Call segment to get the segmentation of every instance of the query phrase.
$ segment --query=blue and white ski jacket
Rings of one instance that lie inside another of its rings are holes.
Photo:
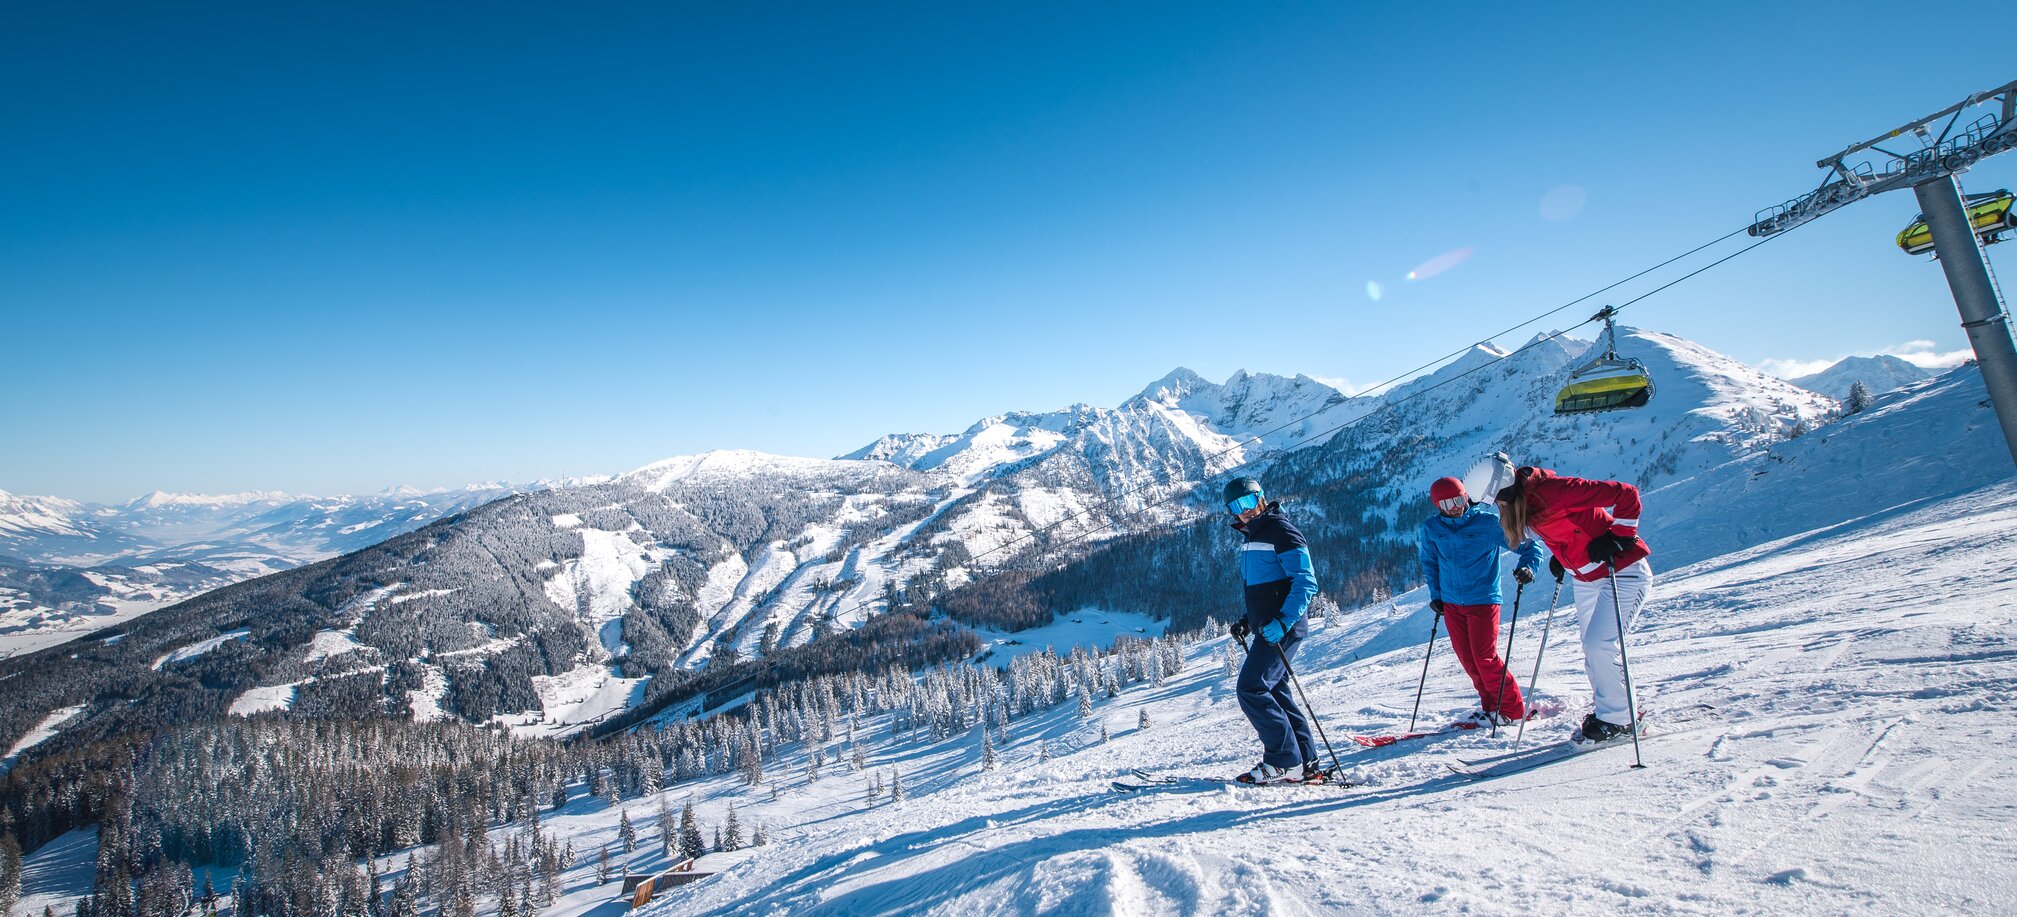
[[[1419,552],[1421,566],[1431,599],[1458,605],[1493,605],[1502,603],[1500,576],[1500,555],[1504,548],[1504,535],[1499,514],[1481,503],[1470,507],[1463,515],[1453,518],[1438,514],[1427,519],[1421,525]],[[1530,537],[1518,549],[1520,567],[1532,569],[1542,561],[1541,546]]]
[[[1275,501],[1261,514],[1248,522],[1233,524],[1244,536],[1240,564],[1245,590],[1245,615],[1248,625],[1257,632],[1268,623],[1280,619],[1285,631],[1294,630],[1299,637],[1307,633],[1307,627],[1297,630],[1311,601],[1319,591],[1306,541],[1300,531],[1281,514],[1279,501]]]

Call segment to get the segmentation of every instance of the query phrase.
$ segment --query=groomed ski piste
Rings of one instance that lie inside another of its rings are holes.
[[[2017,485],[1977,374],[1968,368],[1883,397],[1869,411],[1648,494],[1646,530],[1659,582],[1628,643],[1640,706],[1653,712],[1638,771],[1628,741],[1502,778],[1473,781],[1447,765],[1509,751],[1513,735],[1464,730],[1368,749],[1345,737],[1405,732],[1430,621],[1421,589],[1316,623],[1295,665],[1354,787],[1242,788],[1196,782],[1123,794],[1110,785],[1134,771],[1221,778],[1248,769],[1260,751],[1225,674],[1229,639],[1213,635],[1190,646],[1185,668],[1159,687],[1140,684],[1098,701],[1087,719],[1070,703],[1011,722],[994,771],[983,771],[978,736],[944,741],[893,734],[882,717],[861,721],[867,773],[830,758],[817,783],[806,782],[802,750],[784,754],[757,788],[730,776],[684,782],[660,793],[675,816],[691,800],[707,832],[735,805],[742,825],[764,824],[770,844],[700,859],[704,880],[659,892],[637,917],[712,914],[1165,914],[1198,915],[1457,912],[1483,914],[2008,913],[2017,907],[2017,764],[2009,753],[2017,709]],[[617,878],[596,882],[592,863],[603,845],[636,876],[665,868],[656,837],[657,796],[610,805],[573,787],[575,799],[542,822],[578,854],[547,917],[616,917],[630,909]],[[1569,591],[1563,590],[1531,705],[1559,712],[1528,724],[1525,748],[1563,741],[1590,705]],[[63,912],[87,886],[95,842],[82,831],[31,855],[20,913]],[[1468,712],[1475,702],[1444,637],[1437,639],[1418,728],[1437,728]],[[1520,679],[1532,672],[1552,582],[1527,587],[1510,664]],[[1661,735],[1657,711],[1713,705],[1711,721]],[[618,853],[617,822],[626,810],[645,842],[630,856]],[[868,795],[870,777],[901,776],[904,799]],[[404,851],[379,860],[390,882],[407,859]]]

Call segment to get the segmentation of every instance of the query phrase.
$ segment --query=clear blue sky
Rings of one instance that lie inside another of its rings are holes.
[[[725,447],[833,456],[892,431],[952,432],[991,412],[1119,402],[1179,364],[1218,380],[1238,368],[1370,383],[1748,222],[1754,211],[1812,187],[1818,157],[2016,76],[2008,56],[1969,39],[2014,32],[2017,5],[1961,3],[1936,16],[1899,15],[1895,4],[1574,5],[1442,4],[832,4],[90,4],[15,4],[0,35],[0,302],[6,333],[0,489],[111,501],[153,490],[347,492],[625,470],[665,456]],[[1916,206],[1903,192],[1850,207],[1634,309],[1630,322],[1682,334],[1749,361],[1825,359],[1924,339],[1943,352],[1966,346],[1938,269],[1890,245]],[[2016,155],[1967,176],[1971,190],[2017,185]],[[1409,270],[1467,248],[1467,260],[1415,282]]]

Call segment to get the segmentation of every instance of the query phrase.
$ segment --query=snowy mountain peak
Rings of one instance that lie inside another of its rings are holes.
[[[1135,398],[1146,401],[1163,402],[1179,401],[1200,390],[1213,387],[1211,383],[1199,374],[1185,367],[1178,367],[1163,377],[1144,388]],[[1235,379],[1244,374],[1242,370],[1235,374]]]
[[[281,503],[297,499],[315,499],[307,496],[298,497],[281,491],[253,491],[234,494],[210,495],[155,491],[149,494],[126,503],[124,507],[130,509],[155,509],[167,507],[233,507],[264,502]]]
[[[1855,383],[1861,381],[1873,395],[1885,392],[1932,377],[1933,373],[1895,356],[1878,355],[1870,357],[1854,356],[1844,358],[1821,372],[1788,380],[1794,385],[1839,399],[1846,399]]]

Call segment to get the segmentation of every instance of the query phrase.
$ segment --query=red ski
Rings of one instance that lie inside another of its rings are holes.
[[[1439,729],[1395,735],[1349,735],[1350,739],[1365,747],[1383,747],[1402,741],[1418,739],[1461,731],[1476,729],[1485,724],[1472,721],[1460,721],[1448,725]]]

